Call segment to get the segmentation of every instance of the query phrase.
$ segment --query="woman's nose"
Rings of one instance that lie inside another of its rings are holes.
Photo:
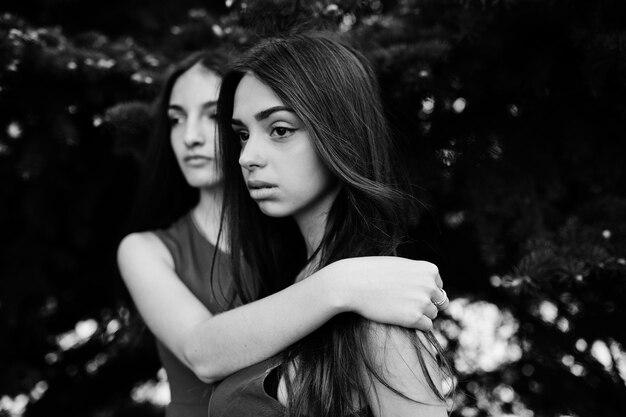
[[[242,144],[242,148],[239,159],[239,163],[241,167],[250,170],[264,166],[266,163],[266,159],[264,155],[264,151],[262,142],[260,138],[254,136],[250,132],[249,138]]]
[[[192,147],[204,144],[206,139],[203,133],[200,125],[197,121],[189,120],[186,125],[184,136],[184,142],[187,147]]]

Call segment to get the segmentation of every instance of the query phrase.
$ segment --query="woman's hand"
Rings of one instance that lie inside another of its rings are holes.
[[[340,302],[346,310],[356,313],[372,321],[428,331],[432,329],[432,320],[437,316],[437,312],[448,307],[449,302],[445,293],[442,289],[443,285],[437,266],[429,262],[412,260],[398,257],[378,257],[345,258],[326,267],[330,273],[329,277],[338,290],[336,294],[340,297]]]

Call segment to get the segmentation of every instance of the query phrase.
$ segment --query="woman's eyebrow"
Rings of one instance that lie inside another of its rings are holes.
[[[285,106],[275,106],[259,112],[254,116],[257,121],[260,121],[267,118],[272,114],[279,111],[287,111],[292,113],[296,113],[290,108]]]
[[[267,118],[272,114],[279,111],[285,111],[290,112],[296,114],[291,108],[284,106],[275,106],[259,112],[253,117],[258,121],[263,120]],[[243,122],[238,119],[231,119],[231,124],[235,125],[246,126]]]
[[[208,101],[201,104],[201,108],[203,109],[207,109],[213,107],[217,105],[217,101]],[[182,105],[177,104],[173,103],[168,105],[168,109],[184,111],[184,109]]]

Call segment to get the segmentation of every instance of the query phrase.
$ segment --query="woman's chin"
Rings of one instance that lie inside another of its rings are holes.
[[[256,202],[261,212],[266,216],[278,218],[282,217],[286,217],[292,215],[293,213],[278,202],[270,200],[258,200]]]
[[[199,189],[206,189],[208,190],[216,188],[221,187],[223,181],[221,177],[216,175],[205,175],[187,176],[186,179],[187,182],[191,187]]]

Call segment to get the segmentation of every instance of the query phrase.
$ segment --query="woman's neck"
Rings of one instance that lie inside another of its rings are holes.
[[[324,235],[328,216],[328,212],[317,213],[317,216],[302,216],[305,218],[295,218],[305,242],[307,253],[307,257],[311,257],[320,244]]]
[[[200,230],[210,242],[215,244],[218,239],[219,228],[221,219],[221,214],[223,198],[223,188],[219,186],[209,188],[200,190],[199,200],[198,204],[194,207],[192,215]]]
[[[323,198],[313,206],[308,208],[306,211],[294,215],[294,218],[304,239],[307,252],[307,257],[310,258],[317,249],[321,243],[325,233],[329,213],[333,203],[339,191],[339,187],[337,185]]]

